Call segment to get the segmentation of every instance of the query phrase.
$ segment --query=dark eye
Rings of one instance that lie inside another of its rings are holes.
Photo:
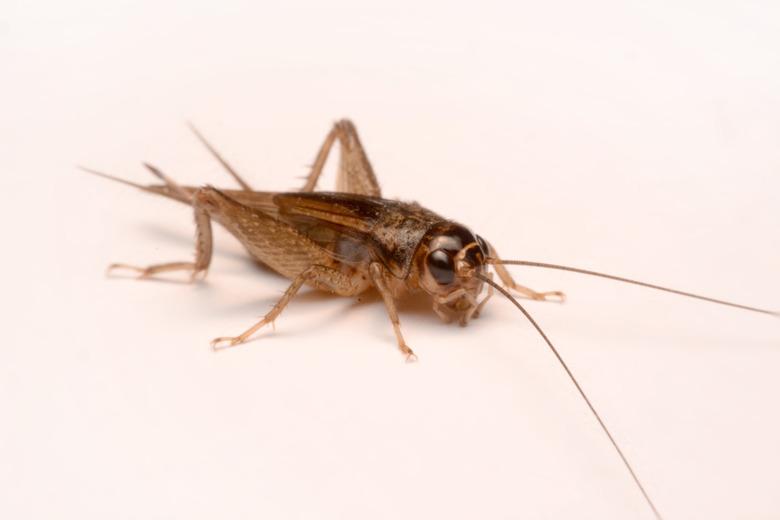
[[[428,255],[426,260],[429,271],[437,283],[441,285],[447,285],[453,282],[455,278],[454,268],[452,259],[448,253],[441,249],[438,249],[433,251]]]

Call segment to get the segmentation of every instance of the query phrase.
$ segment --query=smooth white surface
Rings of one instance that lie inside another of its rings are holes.
[[[10,2],[0,12],[0,135],[3,337],[0,386],[0,518],[32,518],[651,518],[649,510],[602,433],[540,338],[510,305],[496,298],[483,317],[465,329],[440,323],[425,300],[404,303],[402,327],[421,362],[404,365],[380,301],[373,297],[362,303],[305,292],[259,340],[226,353],[211,353],[208,339],[241,331],[266,310],[288,283],[250,263],[232,238],[218,231],[214,261],[206,283],[195,285],[104,279],[103,270],[112,261],[143,263],[191,258],[193,229],[187,208],[79,173],[77,162],[143,182],[151,180],[138,161],[149,160],[183,183],[233,184],[183,126],[191,119],[257,188],[295,189],[333,119],[349,115],[356,123],[387,196],[414,200],[467,224],[493,242],[506,257],[574,264],[771,308],[780,308],[780,52],[780,9],[776,2],[520,2],[509,6],[399,3],[379,8],[352,2],[266,4],[95,2]],[[527,306],[570,363],[666,518],[778,518],[780,320],[570,274],[516,268],[517,278],[537,289],[566,289],[571,300],[564,306],[531,302]]]

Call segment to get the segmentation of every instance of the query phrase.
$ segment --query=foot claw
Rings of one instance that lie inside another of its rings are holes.
[[[211,346],[214,351],[222,350],[233,347],[243,342],[243,339],[239,337],[218,337],[211,341]]]
[[[559,303],[565,303],[566,299],[565,293],[558,291],[552,291],[539,294],[540,298],[539,299],[545,301],[556,301]]]
[[[199,281],[203,281],[206,277],[207,273],[207,269],[193,269],[193,270],[190,277],[190,283],[194,283]]]
[[[105,275],[110,277],[115,270],[125,270],[134,271],[139,273],[139,278],[143,278],[145,273],[146,269],[126,264],[116,263],[112,263],[106,268]]]
[[[550,302],[563,303],[566,301],[566,296],[564,292],[558,291],[551,291],[545,292],[534,293],[531,299],[537,301],[546,301]]]
[[[405,362],[408,363],[414,363],[418,362],[418,358],[416,354],[412,351],[410,351],[406,353]]]

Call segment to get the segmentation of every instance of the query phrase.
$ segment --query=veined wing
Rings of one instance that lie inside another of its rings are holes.
[[[406,278],[416,249],[426,232],[436,223],[443,221],[442,217],[416,204],[360,195],[332,192],[294,193],[276,193],[271,199],[277,208],[279,218],[288,223],[343,262],[355,265],[373,259],[381,262],[397,277]]]

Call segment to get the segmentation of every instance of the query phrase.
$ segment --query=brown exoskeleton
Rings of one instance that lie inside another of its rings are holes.
[[[401,332],[395,301],[404,292],[424,291],[432,297],[434,311],[445,321],[457,320],[463,326],[476,317],[496,289],[513,302],[538,331],[560,363],[606,434],[656,516],[660,515],[613,437],[557,350],[526,310],[507,290],[512,290],[527,298],[564,300],[560,291],[537,292],[516,283],[503,264],[514,264],[566,270],[611,279],[776,316],[777,312],[732,303],[602,273],[558,265],[521,261],[502,261],[489,243],[462,225],[444,218],[416,204],[384,199],[371,166],[352,123],[344,119],[334,125],[320,148],[308,178],[300,191],[283,193],[254,191],[194,128],[195,133],[240,185],[241,190],[180,186],[151,165],[145,166],[164,183],[153,185],[140,185],[90,170],[92,172],[193,206],[197,231],[195,261],[176,262],[140,267],[113,263],[108,269],[129,269],[144,277],[177,270],[190,271],[192,281],[207,271],[212,257],[212,219],[221,224],[243,244],[251,256],[292,281],[282,297],[262,319],[238,336],[217,338],[211,342],[215,349],[232,346],[244,342],[263,326],[274,321],[304,284],[342,296],[356,296],[370,289],[376,289],[382,297],[396,336],[398,347],[408,360],[417,359]],[[331,149],[337,140],[341,151],[335,192],[316,192],[315,188]],[[489,269],[492,265],[503,285],[494,282]]]

